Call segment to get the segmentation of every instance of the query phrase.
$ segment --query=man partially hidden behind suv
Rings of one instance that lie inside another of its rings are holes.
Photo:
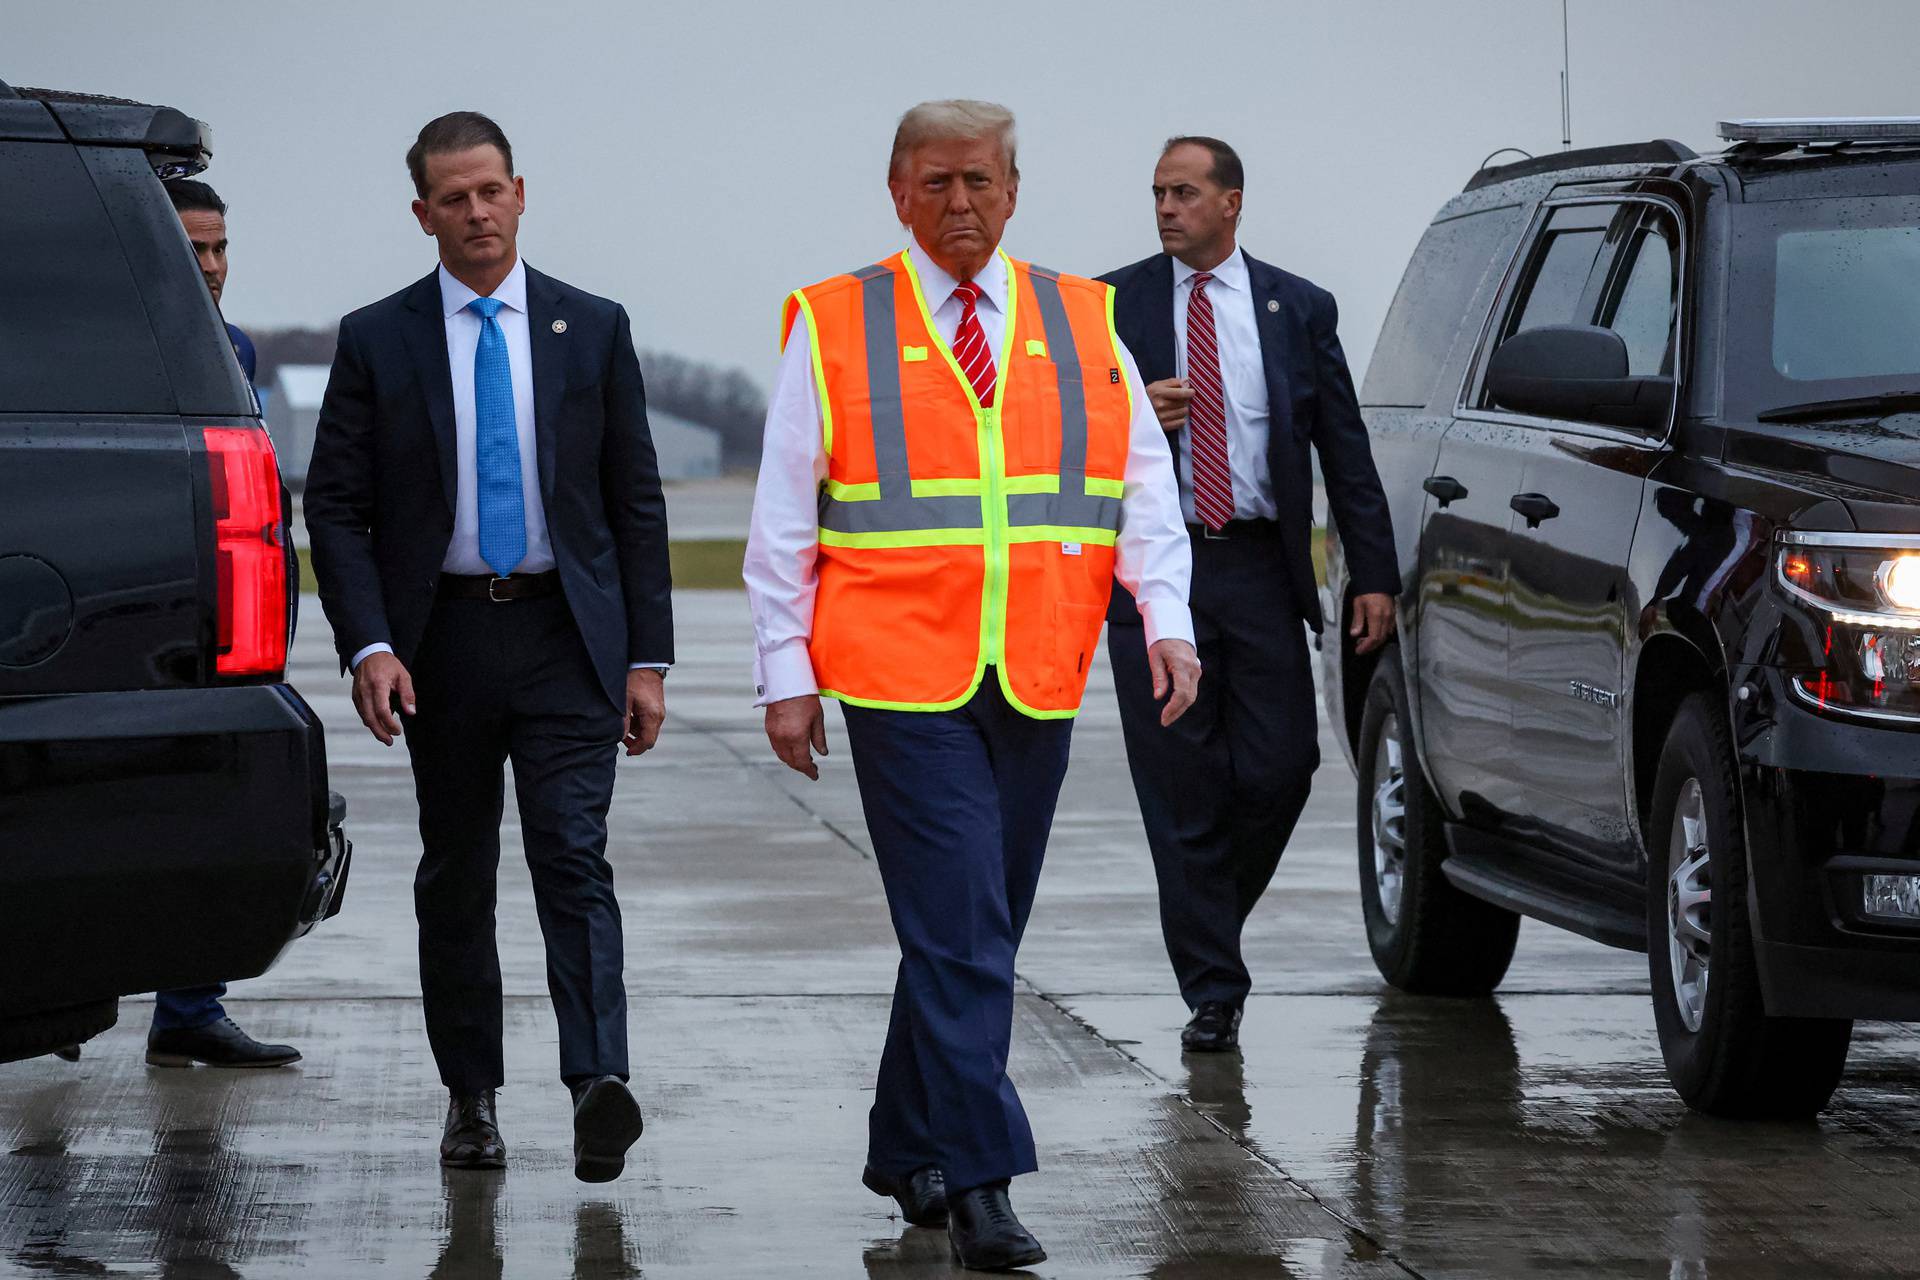
[[[291,1045],[259,1043],[238,1026],[219,1002],[227,987],[223,984],[158,992],[145,1061],[153,1067],[187,1067],[197,1062],[220,1067],[279,1067],[299,1061],[301,1056]],[[228,270],[226,206],[211,186],[195,180],[176,180],[165,186],[193,248],[203,277],[217,307],[221,301]],[[237,358],[251,383],[256,375],[254,346],[245,333],[230,323],[226,327]]]

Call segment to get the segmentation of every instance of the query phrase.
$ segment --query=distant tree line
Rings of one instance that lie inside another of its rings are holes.
[[[642,350],[638,352],[650,407],[717,431],[722,438],[722,462],[725,469],[751,471],[757,468],[767,400],[743,369],[727,369],[669,352]],[[332,329],[290,328],[249,330],[256,347],[259,385],[269,387],[284,364],[331,364],[336,336]]]

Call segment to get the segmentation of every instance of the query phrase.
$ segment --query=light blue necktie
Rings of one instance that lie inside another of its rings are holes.
[[[474,361],[475,435],[479,553],[497,576],[508,576],[526,554],[525,507],[511,368],[504,334],[496,318],[503,304],[497,299],[482,296],[466,304],[483,321]]]

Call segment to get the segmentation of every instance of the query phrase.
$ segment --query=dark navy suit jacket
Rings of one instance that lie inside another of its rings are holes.
[[[1332,295],[1312,283],[1246,255],[1270,403],[1269,468],[1282,536],[1283,566],[1301,615],[1317,632],[1323,623],[1311,556],[1312,448],[1319,452],[1332,519],[1337,524],[1354,594],[1398,593],[1400,585],[1389,512],[1337,332],[1337,306]],[[1176,376],[1172,257],[1162,253],[1100,277],[1116,288],[1115,325],[1147,384]],[[1119,589],[1109,621],[1139,623],[1132,601]]]
[[[318,423],[304,502],[320,596],[343,664],[368,645],[385,640],[410,665],[424,633],[452,532],[456,497],[456,428],[438,272],[344,318]],[[527,283],[539,482],[552,546],[566,599],[610,700],[622,709],[628,664],[674,661],[665,509],[628,316],[622,307],[528,268]]]

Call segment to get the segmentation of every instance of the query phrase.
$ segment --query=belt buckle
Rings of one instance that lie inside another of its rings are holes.
[[[513,596],[503,596],[496,593],[496,589],[499,584],[509,582],[509,578],[497,577],[491,577],[487,585],[487,597],[489,601],[497,603],[512,602]]]
[[[1232,540],[1223,528],[1217,531],[1202,522],[1200,526],[1203,540],[1222,541]]]

